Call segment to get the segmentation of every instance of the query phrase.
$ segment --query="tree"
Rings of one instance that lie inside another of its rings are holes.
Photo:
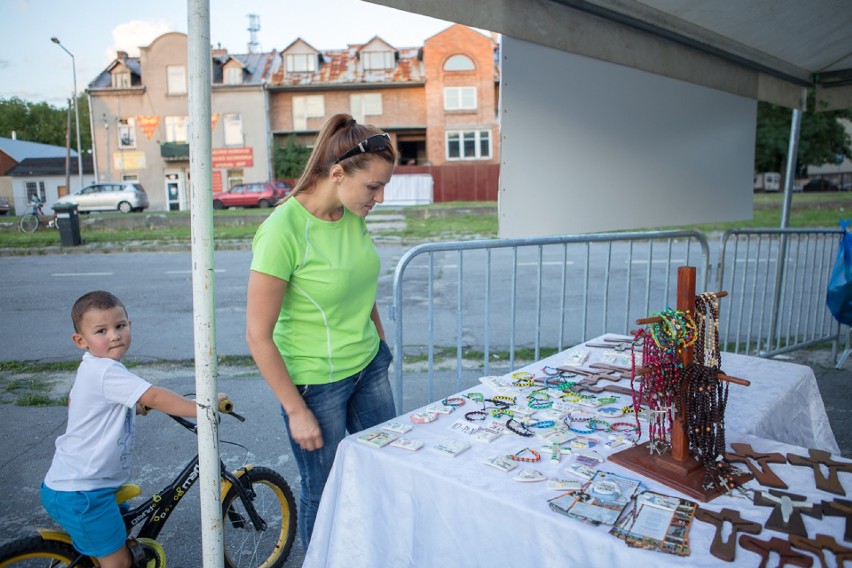
[[[852,117],[851,110],[817,112],[814,94],[811,89],[808,98],[808,109],[802,115],[797,157],[796,175],[806,175],[808,166],[835,163],[839,155],[852,155],[851,141],[839,119]],[[792,111],[785,107],[759,102],[758,107],[755,158],[755,170],[759,172],[768,171],[785,172],[789,140]]]
[[[16,139],[64,147],[66,143],[67,118],[69,107],[59,108],[51,106],[44,102],[36,103],[25,101],[16,97],[8,99],[0,99],[0,136],[11,138],[14,131]],[[80,119],[81,150],[83,154],[91,152],[91,135],[89,127],[89,114],[88,105],[85,95],[81,94],[78,98]],[[73,106],[70,110],[72,117],[71,147],[76,151],[76,132],[73,126]]]
[[[297,143],[295,135],[291,134],[288,138],[284,147],[280,147],[276,149],[274,157],[274,169],[276,178],[281,179],[289,179],[298,178],[301,174],[306,164],[311,152],[309,148]]]

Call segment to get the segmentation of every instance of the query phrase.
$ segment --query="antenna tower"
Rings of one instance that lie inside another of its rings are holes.
[[[259,43],[257,40],[257,32],[261,30],[259,14],[249,14],[248,16],[250,21],[248,29],[250,33],[250,40],[248,44],[248,53],[255,53],[259,47]]]

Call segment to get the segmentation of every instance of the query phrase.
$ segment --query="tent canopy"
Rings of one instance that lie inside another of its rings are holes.
[[[373,3],[460,23],[571,52],[794,108],[803,108],[803,88],[815,86],[821,111],[852,107],[852,6],[847,0],[745,0],[734,2],[708,2],[704,0],[478,0],[474,3],[454,0],[366,0]]]

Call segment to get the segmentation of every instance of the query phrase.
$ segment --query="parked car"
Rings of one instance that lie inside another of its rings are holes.
[[[254,207],[265,208],[273,206],[290,192],[290,185],[280,181],[266,182],[249,183],[236,185],[229,190],[213,194],[213,209],[226,209],[230,207]]]
[[[838,191],[838,186],[828,180],[821,178],[813,179],[803,186],[803,192],[815,192]]]
[[[8,215],[11,209],[9,201],[4,197],[0,196],[0,215]]]
[[[129,182],[102,182],[92,184],[73,194],[62,197],[55,203],[60,204],[76,203],[79,212],[104,211],[119,211],[123,213],[128,213],[132,211],[142,211],[150,206],[146,192],[139,183]]]

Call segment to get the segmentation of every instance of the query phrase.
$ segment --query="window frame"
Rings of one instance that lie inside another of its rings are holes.
[[[182,65],[166,65],[167,79],[167,95],[183,95],[187,94],[187,81],[186,66]]]
[[[318,65],[318,57],[316,53],[290,53],[285,55],[285,68],[287,73],[313,73],[317,71]],[[301,63],[304,65],[297,65],[297,63]],[[305,67],[303,68],[297,68],[298,67]]]
[[[442,68],[444,72],[464,72],[475,71],[476,65],[472,58],[462,53],[458,53],[447,58]]]
[[[117,119],[117,126],[116,130],[117,138],[117,145],[119,149],[135,149],[137,144],[135,121],[135,117],[130,117],[126,118],[121,118]],[[124,143],[124,135],[127,134],[128,142]]]
[[[477,87],[471,86],[449,86],[444,88],[444,111],[468,111],[477,110],[478,106],[478,98]]]
[[[230,85],[241,85],[243,82],[243,69],[237,65],[225,66],[223,73],[223,84]]]
[[[362,68],[365,70],[385,70],[394,68],[394,55],[392,51],[386,50],[367,50],[360,52],[360,57]]]
[[[244,145],[243,125],[240,113],[227,113],[222,115],[224,145],[229,147],[242,146]]]
[[[118,89],[130,88],[132,86],[132,82],[131,73],[126,69],[112,73],[112,87]]]
[[[447,130],[445,134],[445,153],[447,161],[491,160],[493,156],[492,136],[490,129],[465,130],[457,129],[459,130]],[[472,142],[474,151],[472,155],[467,155],[465,148],[467,142]],[[451,155],[451,150],[453,145],[457,146],[458,156]],[[482,154],[483,145],[484,143],[487,155]]]
[[[172,116],[165,116],[165,142],[170,143],[176,143],[183,144],[188,143],[189,135],[189,121],[187,116],[172,115]],[[178,137],[182,131],[185,135],[184,140]]]

